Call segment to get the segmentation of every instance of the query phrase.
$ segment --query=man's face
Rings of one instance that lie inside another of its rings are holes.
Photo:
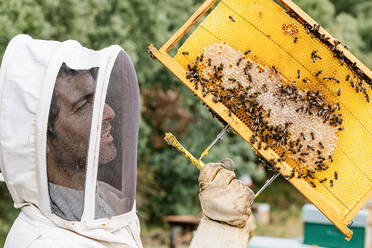
[[[89,71],[70,77],[65,77],[57,78],[55,88],[55,92],[57,100],[57,105],[59,111],[54,123],[56,137],[48,137],[48,139],[53,139],[52,143],[58,152],[55,155],[60,159],[73,162],[85,167],[89,143],[94,94],[95,92],[96,82]],[[113,142],[113,138],[110,132],[112,127],[110,121],[115,118],[115,114],[112,108],[107,104],[105,104],[102,120],[101,137],[99,156],[99,164],[106,164],[113,160],[116,155],[116,148]]]

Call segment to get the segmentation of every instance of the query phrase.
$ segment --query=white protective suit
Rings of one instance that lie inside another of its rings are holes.
[[[25,35],[18,35],[9,43],[2,61],[0,75],[0,169],[17,208],[21,208],[21,212],[10,230],[5,244],[5,248],[84,247],[141,247],[139,222],[136,213],[135,201],[137,145],[139,114],[139,92],[135,70],[127,54],[118,46],[112,46],[96,52],[85,48],[75,41],[62,42],[37,40]]]
[[[120,46],[112,46],[99,51],[94,51],[83,47],[76,41],[61,42],[36,40],[26,35],[19,35],[11,40],[5,52],[0,71],[0,168],[5,181],[17,208],[22,208],[6,239],[5,248],[120,247],[142,247],[140,239],[140,228],[135,205],[137,145],[139,114],[139,97],[138,84],[134,68],[128,56]],[[199,178],[201,203],[204,216],[191,244],[192,248],[210,247],[219,248],[227,247],[238,248],[246,247],[251,227],[248,220],[253,196],[252,192],[235,178],[233,171],[223,168],[224,164],[207,164],[201,172]]]

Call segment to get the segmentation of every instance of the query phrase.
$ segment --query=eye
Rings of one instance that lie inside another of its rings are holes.
[[[81,101],[79,105],[77,107],[75,112],[79,111],[86,107],[88,103],[88,101],[86,100],[82,100],[84,101]]]

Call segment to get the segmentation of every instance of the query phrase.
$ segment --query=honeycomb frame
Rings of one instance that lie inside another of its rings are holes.
[[[187,41],[180,47],[175,57],[171,57],[168,52],[199,20],[203,16],[212,8],[214,10],[219,7],[222,3],[230,3],[239,2],[239,0],[206,0],[200,7],[178,31],[158,50],[151,44],[148,49],[151,56],[159,61],[178,78],[202,101],[218,115],[229,124],[233,130],[243,138],[246,142],[250,143],[249,138],[253,132],[248,128],[244,122],[234,115],[229,116],[229,110],[225,105],[219,102],[215,103],[210,95],[203,97],[203,93],[199,90],[195,89],[193,84],[186,78],[187,64],[194,59],[200,51],[191,52],[190,57],[193,59],[183,61],[182,52]],[[330,189],[321,190],[313,188],[308,181],[295,177],[288,180],[307,198],[345,235],[346,239],[352,238],[352,232],[347,226],[353,218],[372,196],[372,185],[369,178],[367,185],[359,194],[361,195],[358,200],[351,199],[351,204],[345,208],[334,203],[338,201]],[[278,0],[287,10],[294,13],[304,22],[312,26],[317,25],[317,23],[291,1],[287,0]],[[372,72],[356,58],[345,48],[341,47],[340,49],[347,59],[355,63],[359,70],[370,79],[372,78]],[[251,146],[261,155],[268,160],[273,159],[277,160],[280,156],[275,151],[270,148],[267,150],[258,150],[257,143]],[[285,171],[290,171],[292,167],[285,162],[281,162],[279,166]],[[334,42],[335,39],[320,27],[318,32],[330,37],[329,42]],[[372,149],[372,135],[366,138],[369,142],[367,153]],[[367,170],[371,167],[372,161],[367,160],[366,166]],[[197,28],[189,37],[197,33]],[[372,175],[370,169],[367,176]],[[250,0],[250,2],[256,3],[258,1]],[[356,188],[358,184],[355,184],[354,190],[358,190]],[[347,189],[349,193],[354,189]],[[217,1],[220,3],[214,7]],[[224,15],[229,16],[228,11]],[[226,17],[224,21],[229,20]],[[220,22],[219,18],[215,19]]]

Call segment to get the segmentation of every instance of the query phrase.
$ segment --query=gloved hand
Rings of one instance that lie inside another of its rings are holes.
[[[219,163],[212,163],[206,164],[200,172],[199,179],[199,183],[200,191],[199,196],[203,213],[204,215],[213,220],[226,223],[233,226],[241,228],[245,226],[251,214],[251,210],[250,208],[254,199],[254,194],[250,189],[237,179],[233,170],[235,165],[231,159],[225,159]]]
[[[201,220],[198,229],[190,246],[192,248],[197,248],[212,247],[216,248],[223,247],[240,248],[246,247],[251,233],[254,228],[254,222],[250,207],[254,199],[254,193],[240,181],[236,179],[235,174],[233,171],[234,165],[232,159],[225,159],[219,163],[207,163],[200,172],[199,179],[200,192],[199,196],[204,217]]]

